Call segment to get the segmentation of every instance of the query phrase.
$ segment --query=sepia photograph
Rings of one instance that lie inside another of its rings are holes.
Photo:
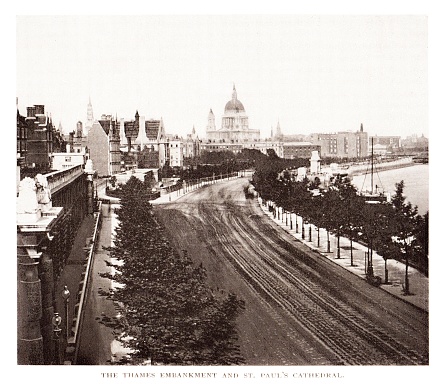
[[[7,97],[10,118],[14,100],[16,112],[16,267],[16,300],[12,314],[13,367],[24,373],[22,381],[46,386],[48,373],[69,385],[83,384],[117,386],[129,384],[162,386],[224,384],[339,386],[363,384],[416,386],[422,382],[437,387],[431,379],[431,332],[430,309],[435,317],[440,307],[430,303],[429,272],[429,144],[437,127],[431,117],[430,56],[432,14],[396,8],[342,12],[325,8],[257,10],[241,2],[224,10],[190,7],[139,11],[128,3],[125,12],[82,6],[83,13],[42,8],[41,12],[20,8],[13,17],[15,69],[14,90]],[[33,365],[33,376],[25,376]]]

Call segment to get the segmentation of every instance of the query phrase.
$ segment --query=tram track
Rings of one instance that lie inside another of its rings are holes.
[[[321,347],[325,356],[320,362],[338,365],[426,365],[428,361],[427,344],[417,348],[415,340],[408,339],[414,334],[416,325],[421,324],[420,319],[413,322],[402,314],[399,318],[387,308],[381,307],[381,311],[386,313],[391,325],[384,325],[382,315],[366,292],[376,293],[368,285],[353,282],[348,280],[339,284],[340,275],[333,271],[332,263],[323,263],[323,259],[300,249],[297,244],[288,240],[277,233],[259,217],[250,217],[258,214],[240,201],[235,202],[218,192],[219,201],[215,204],[207,200],[193,202],[188,197],[187,216],[194,217],[206,226],[206,238],[209,242],[208,246],[219,258],[223,258],[233,266],[243,281],[274,308],[280,319],[292,321],[296,329],[288,332],[288,340],[294,342],[301,341],[301,336],[311,339],[312,346],[317,348]],[[352,303],[346,291],[356,291],[356,301]]]
[[[272,258],[264,251],[257,255],[260,259],[253,262],[233,251],[228,244],[227,250],[251,281],[255,282],[264,293],[292,315],[323,343],[336,354],[341,363],[352,365],[379,364],[383,365],[390,364],[410,365],[423,364],[426,360],[413,349],[408,349],[394,339],[386,332],[382,331],[347,305],[335,299],[324,291],[320,285],[310,281],[292,267],[276,257]],[[241,241],[247,241],[251,250],[255,248],[254,241],[249,233],[246,225],[242,225],[239,217],[229,211],[225,213],[229,219],[227,223],[232,226],[232,233],[239,235]]]

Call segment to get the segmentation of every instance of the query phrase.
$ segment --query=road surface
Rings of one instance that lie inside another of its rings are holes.
[[[171,243],[179,252],[185,249],[196,264],[202,263],[207,270],[208,282],[212,288],[234,292],[246,302],[246,309],[238,319],[239,343],[247,365],[428,365],[428,314],[370,285],[292,238],[266,217],[255,200],[245,200],[242,188],[248,182],[245,178],[223,182],[196,190],[173,202],[155,205],[155,213],[163,223]]]

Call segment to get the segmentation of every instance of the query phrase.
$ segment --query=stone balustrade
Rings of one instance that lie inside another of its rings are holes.
[[[62,170],[49,173],[44,176],[47,178],[48,184],[51,194],[55,194],[59,190],[67,185],[76,179],[85,172],[82,165],[78,165],[73,167]]]

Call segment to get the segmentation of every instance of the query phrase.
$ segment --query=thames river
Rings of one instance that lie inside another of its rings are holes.
[[[429,210],[429,164],[418,164],[413,166],[398,169],[376,172],[373,177],[373,184],[384,190],[389,192],[393,195],[395,191],[395,184],[400,182],[402,179],[404,182],[404,196],[406,196],[406,201],[410,202],[418,207],[418,212],[422,215]],[[355,175],[352,180],[353,184],[360,190],[370,187],[371,178],[370,174],[364,175]]]

